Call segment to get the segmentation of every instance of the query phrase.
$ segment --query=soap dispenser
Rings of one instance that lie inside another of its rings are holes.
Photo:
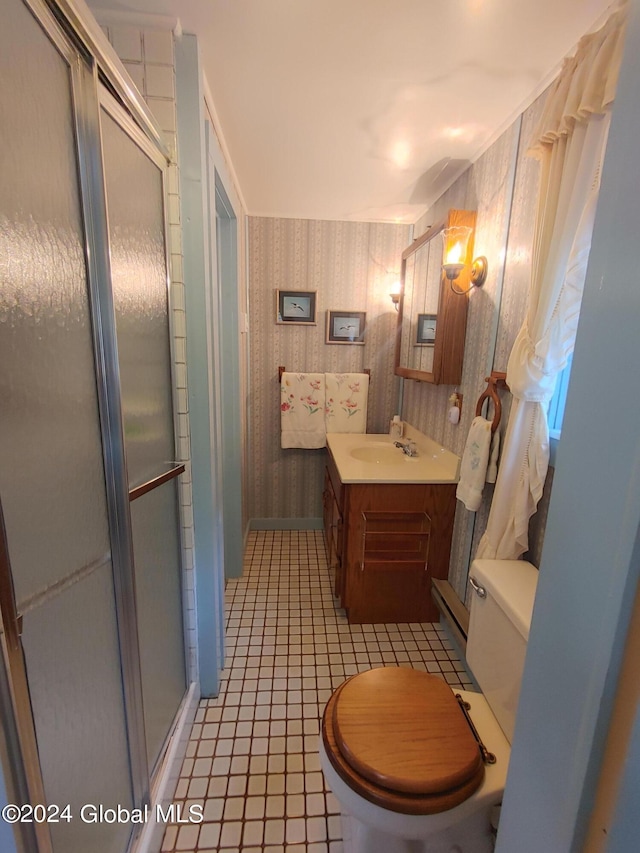
[[[392,438],[397,439],[402,438],[404,431],[404,425],[400,418],[396,413],[390,423],[390,431],[389,433]]]

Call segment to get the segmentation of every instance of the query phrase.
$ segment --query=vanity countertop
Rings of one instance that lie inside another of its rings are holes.
[[[459,475],[460,458],[408,425],[402,441],[412,440],[417,444],[418,456],[410,457],[394,445],[394,440],[387,434],[360,434],[328,433],[327,446],[335,462],[342,483],[387,483],[391,484],[416,483],[457,483]]]

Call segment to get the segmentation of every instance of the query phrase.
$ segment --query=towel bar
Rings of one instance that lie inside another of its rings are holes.
[[[491,432],[494,433],[498,427],[501,419],[502,409],[502,404],[499,396],[497,392],[497,387],[503,387],[509,391],[506,381],[506,372],[492,371],[491,375],[484,380],[488,383],[486,388],[478,399],[476,406],[476,416],[480,416],[485,401],[490,400],[494,403],[494,416],[491,425]]]
[[[286,372],[286,367],[281,365],[278,368],[278,381],[281,382],[283,373]],[[368,367],[360,371],[354,371],[356,372],[360,372],[370,376],[371,375],[371,371]]]

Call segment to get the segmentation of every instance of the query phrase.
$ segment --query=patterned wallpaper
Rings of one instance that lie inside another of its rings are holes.
[[[540,169],[536,160],[525,155],[544,102],[543,94],[450,189],[415,227],[416,236],[424,232],[432,222],[442,217],[451,206],[478,210],[474,255],[487,255],[490,273],[484,286],[470,294],[469,311],[462,382],[458,389],[464,396],[461,421],[456,427],[445,419],[451,387],[430,386],[423,383],[406,383],[402,417],[461,456],[478,397],[486,386],[484,379],[493,370],[506,370],[509,354],[526,311]],[[493,488],[487,485],[478,513],[469,513],[459,501],[455,519],[449,578],[461,599],[466,601],[468,568],[487,523]],[[544,531],[544,522],[532,526],[531,560],[538,565]],[[502,391],[503,410],[500,431],[504,436],[510,408],[510,394]],[[537,522],[546,517],[550,489],[546,489]]]
[[[248,231],[250,345],[249,460],[250,479],[249,512],[250,519],[320,518],[325,450],[280,449],[280,429],[278,365],[296,372],[357,372],[369,367],[371,371],[367,432],[387,431],[390,418],[397,408],[400,379],[394,375],[396,312],[389,297],[392,284],[399,279],[401,254],[410,241],[410,226],[398,225],[250,217]],[[281,290],[316,290],[316,325],[276,325],[276,291]],[[327,310],[366,311],[365,345],[325,344],[325,324]]]
[[[250,358],[250,469],[253,473],[249,512],[252,519],[285,519],[320,518],[324,451],[280,450],[277,365],[300,371],[350,371],[371,367],[372,378],[368,432],[387,431],[389,416],[396,411],[400,381],[393,373],[396,315],[388,296],[391,283],[398,277],[401,252],[411,240],[406,226],[253,218],[249,219]],[[463,377],[457,389],[464,397],[461,421],[455,427],[446,420],[452,388],[405,380],[403,390],[403,419],[461,456],[477,400],[492,369],[505,371],[509,352],[525,315],[538,191],[538,162],[525,154],[544,102],[544,94],[467,170],[414,227],[413,236],[418,237],[453,208],[477,210],[474,255],[487,255],[490,273],[483,287],[470,293]],[[466,600],[468,567],[486,526],[493,488],[488,485],[479,512],[471,513],[457,503],[449,578],[461,599]],[[275,325],[275,292],[276,288],[318,290],[318,326],[281,326]],[[324,312],[328,309],[367,310],[367,342],[365,346],[325,346]],[[540,557],[552,472],[540,509],[533,521],[530,559],[537,565]],[[510,395],[504,392],[501,431],[504,435],[510,407]]]
[[[411,240],[410,226],[249,217],[248,221],[249,359],[247,386],[248,445],[245,514],[250,520],[320,518],[325,451],[280,449],[278,364],[295,371],[344,372],[371,368],[368,432],[386,432],[390,416],[397,411],[402,381],[393,374],[396,314],[388,295],[399,275],[401,254]],[[471,166],[412,229],[416,238],[453,208],[478,210],[474,253],[487,255],[490,275],[482,289],[471,293],[463,375],[459,390],[464,396],[462,418],[456,427],[447,422],[449,386],[434,386],[406,380],[403,392],[403,418],[460,455],[478,398],[490,369],[505,370],[509,352],[525,313],[538,189],[538,163],[524,155],[544,101],[544,94]],[[173,144],[175,140],[175,105],[173,84],[173,46],[170,34],[112,26],[104,29]],[[487,522],[492,490],[488,485],[479,512],[469,514],[459,502],[456,514],[449,581],[464,601],[468,567]],[[317,326],[284,326],[275,324],[275,289],[317,290]],[[366,345],[325,345],[325,317],[328,310],[367,311]],[[551,469],[544,495],[531,527],[530,560],[539,564],[552,478]],[[173,279],[172,304],[178,330],[183,301],[180,256],[176,250],[172,255]],[[190,482],[183,485],[182,508],[186,542],[190,543]],[[188,614],[193,620],[192,554],[186,546]],[[170,210],[177,210],[177,166],[172,166],[169,180]],[[505,429],[510,405],[509,395],[504,393],[501,432]],[[195,664],[194,624],[188,632],[192,670]],[[182,458],[188,459],[188,425],[184,428]],[[185,342],[179,339],[176,352],[183,352]],[[188,424],[186,412],[180,422]]]

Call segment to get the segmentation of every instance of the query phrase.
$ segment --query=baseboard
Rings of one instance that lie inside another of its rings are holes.
[[[184,699],[157,778],[152,793],[152,801],[149,810],[149,817],[132,849],[131,853],[160,853],[167,822],[162,820],[162,814],[167,815],[171,813],[170,809],[187,748],[193,723],[200,699],[200,684],[194,681],[190,686]],[[183,819],[187,819],[188,815],[182,815]]]
[[[465,652],[469,623],[469,613],[451,585],[448,581],[432,578],[432,597],[441,615],[442,619],[446,622],[461,648]]]
[[[255,518],[249,520],[249,530],[319,530],[323,529],[323,518]]]

